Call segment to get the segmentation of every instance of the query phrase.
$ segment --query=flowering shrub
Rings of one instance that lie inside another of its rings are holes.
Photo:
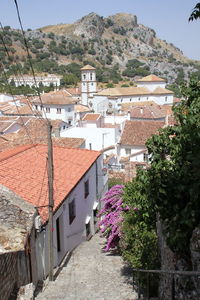
[[[128,207],[124,208],[123,207],[123,202],[122,198],[124,185],[116,185],[109,189],[108,191],[105,195],[101,200],[103,203],[103,207],[99,213],[98,217],[101,217],[101,221],[99,222],[99,226],[101,231],[104,235],[106,238],[106,244],[104,250],[108,252],[111,248],[115,248],[118,244],[120,239],[120,224],[122,223],[123,219],[121,213],[123,211],[128,209]]]

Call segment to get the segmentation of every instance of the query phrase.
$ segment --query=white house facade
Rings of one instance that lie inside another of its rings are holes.
[[[71,97],[63,91],[59,91],[53,92],[41,95],[41,102],[38,97],[33,99],[32,102],[33,109],[41,112],[44,119],[46,117],[52,120],[56,120],[58,119],[63,120],[63,121],[68,123],[69,127],[75,125],[75,112],[74,107],[77,102],[76,99],[75,99]]]

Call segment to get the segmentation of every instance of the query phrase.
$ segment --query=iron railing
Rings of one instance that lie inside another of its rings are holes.
[[[200,299],[200,272],[191,271],[187,271],[165,270],[153,270],[137,269],[133,269],[133,284],[134,286],[137,290],[138,298],[136,299],[143,299],[147,300],[154,299],[162,299],[160,298],[159,297],[159,290],[158,292],[159,284],[160,279],[161,281],[161,276],[169,277],[167,278],[169,282],[168,287],[168,292],[167,290],[169,296],[167,296],[163,299],[172,300],[179,300],[179,297],[177,291],[176,280],[174,279],[180,279],[182,275],[183,276],[193,277],[197,277],[197,281],[199,286],[199,289],[195,291],[196,293],[196,298],[191,298],[194,299]],[[151,278],[156,275],[155,274],[158,276],[158,280],[156,282],[155,278]],[[153,296],[151,290],[153,286]],[[184,299],[186,299],[185,296]]]

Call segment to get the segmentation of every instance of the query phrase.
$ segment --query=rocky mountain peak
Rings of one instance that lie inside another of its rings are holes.
[[[92,39],[99,38],[102,36],[104,29],[104,23],[103,18],[98,15],[95,13],[90,13],[79,20],[75,23],[75,27],[74,34],[78,36],[82,36],[89,39],[89,38]]]
[[[122,26],[126,28],[130,28],[138,26],[137,21],[137,16],[135,15],[130,14],[126,13],[120,13],[113,15],[107,18],[107,20],[110,19],[113,23],[114,26]]]

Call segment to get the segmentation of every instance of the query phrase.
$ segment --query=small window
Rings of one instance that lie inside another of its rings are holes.
[[[121,99],[121,103],[123,100],[124,99]]]
[[[83,86],[85,86],[85,83],[83,83]]]
[[[130,99],[130,103],[132,101],[131,97]]]
[[[86,79],[86,75],[84,73],[83,75],[83,79],[85,80]]]
[[[35,105],[35,109],[38,110],[38,105]]]
[[[68,112],[71,112],[71,107],[69,107],[68,110]]]
[[[46,107],[46,113],[50,113],[50,107]]]
[[[137,99],[140,101],[140,98]]]
[[[86,199],[89,194],[89,178],[86,182],[85,180],[84,187],[84,196]]]
[[[127,149],[129,148],[125,149],[125,151],[126,155],[130,155],[131,153],[131,149]]]
[[[72,223],[76,216],[76,210],[75,203],[75,199],[73,199],[69,204],[68,202],[69,214],[69,224],[73,224]]]
[[[92,73],[90,73],[90,80],[92,80]]]
[[[92,81],[91,86],[93,86],[93,82]]]
[[[71,127],[72,121],[71,120],[68,120],[68,123]]]
[[[43,106],[41,104],[40,107],[41,111],[43,108]]]
[[[167,95],[165,98],[165,102],[167,102]]]
[[[61,114],[61,108],[57,108],[57,114]]]
[[[147,99],[148,101],[148,96]]]
[[[63,128],[63,130],[67,127],[64,125]]]

